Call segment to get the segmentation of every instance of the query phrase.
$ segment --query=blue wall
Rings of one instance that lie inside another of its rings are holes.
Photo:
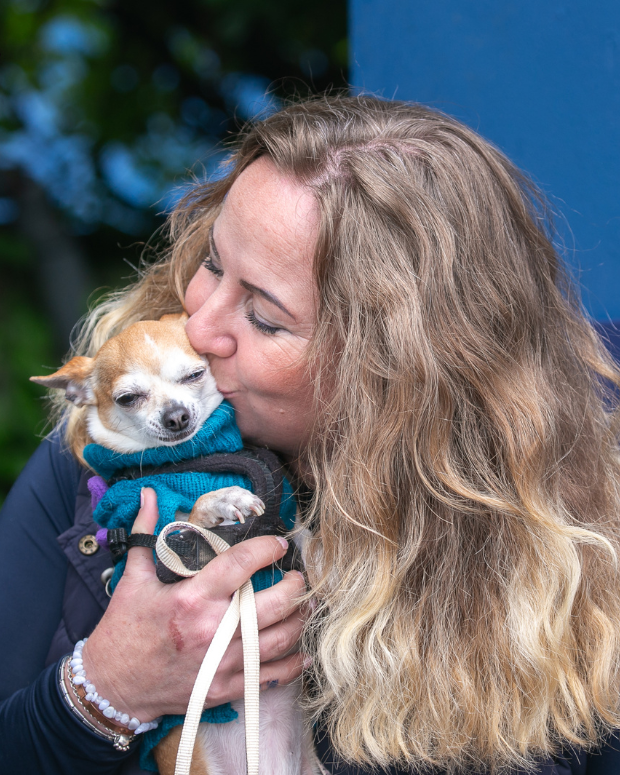
[[[528,172],[551,199],[554,209],[561,214],[566,224],[559,224],[567,247],[566,259],[578,269],[586,305],[597,319],[620,318],[620,0],[601,0],[557,2],[550,0],[417,0],[350,0],[351,78],[355,87],[391,98],[414,100],[439,107],[469,124],[501,148],[518,165]]]

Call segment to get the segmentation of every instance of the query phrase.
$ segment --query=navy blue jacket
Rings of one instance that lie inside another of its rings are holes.
[[[140,772],[135,751],[121,753],[89,731],[66,709],[57,685],[58,661],[79,638],[90,633],[106,608],[107,598],[100,577],[101,571],[112,565],[110,555],[102,549],[89,557],[78,552],[78,539],[94,530],[83,471],[56,438],[42,442],[9,495],[0,515],[0,622],[0,775],[126,775]],[[620,742],[615,739],[596,755],[572,754],[541,764],[536,773],[543,775],[620,775]],[[357,775],[358,769],[334,765],[327,741],[319,741],[319,748],[328,769],[336,775]]]

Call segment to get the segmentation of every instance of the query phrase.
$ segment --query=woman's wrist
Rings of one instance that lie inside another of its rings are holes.
[[[127,731],[123,732],[120,727],[113,728],[109,725],[102,723],[89,713],[77,694],[71,681],[70,666],[71,655],[63,658],[59,666],[58,681],[59,687],[66,706],[82,725],[98,736],[108,741],[119,751],[127,751],[135,738],[135,733]]]
[[[97,729],[101,731],[106,735],[121,736],[131,738],[158,726],[159,719],[152,721],[141,723],[138,718],[116,708],[100,693],[87,675],[83,660],[83,650],[86,639],[76,644],[73,654],[66,658],[63,663],[63,673],[62,678],[66,692],[65,699],[69,701],[69,705],[74,705],[80,716]]]
[[[101,698],[107,698],[115,708],[120,706],[131,718],[137,718],[144,722],[150,722],[160,714],[143,704],[135,694],[136,687],[130,674],[128,679],[124,677],[127,664],[126,660],[118,660],[115,656],[123,650],[113,646],[105,645],[99,633],[95,631],[92,638],[84,638],[84,647],[82,656],[84,669],[88,676],[89,682],[94,685]]]

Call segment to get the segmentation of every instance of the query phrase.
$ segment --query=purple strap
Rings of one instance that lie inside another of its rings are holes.
[[[108,484],[99,476],[93,476],[87,481],[87,486],[91,494],[92,509],[95,510],[98,504],[108,490]]]

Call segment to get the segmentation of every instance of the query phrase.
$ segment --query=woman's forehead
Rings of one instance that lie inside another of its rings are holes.
[[[288,267],[292,264],[304,265],[312,261],[318,225],[318,206],[309,189],[278,172],[270,160],[261,158],[249,166],[234,183],[223,205],[222,210],[214,226],[214,237],[219,251],[228,248],[238,251],[252,253],[258,259],[267,259],[275,267]]]

